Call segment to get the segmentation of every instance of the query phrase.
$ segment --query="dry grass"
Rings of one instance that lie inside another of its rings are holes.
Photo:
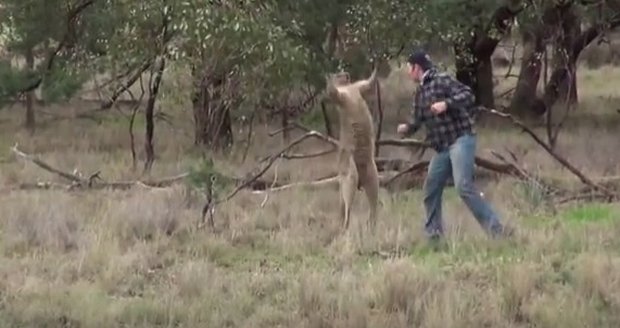
[[[452,188],[446,189],[444,211],[449,238],[439,249],[426,244],[421,232],[424,217],[420,190],[391,194],[382,189],[380,219],[377,234],[357,240],[355,218],[364,218],[365,206],[358,196],[351,235],[338,235],[336,191],[292,191],[272,195],[263,209],[259,206],[264,197],[245,193],[220,208],[216,217],[219,234],[194,229],[201,205],[200,200],[186,195],[183,185],[161,190],[137,189],[124,192],[66,192],[38,191],[4,192],[0,201],[0,326],[73,327],[357,327],[617,327],[620,322],[620,206],[587,204],[551,213],[533,190],[508,179],[480,184],[505,221],[519,228],[517,237],[502,241],[487,240]],[[14,110],[1,112],[1,157],[0,184],[8,186],[27,181],[58,179],[9,155],[9,146],[18,141],[22,150],[39,154],[56,166],[86,174],[102,169],[104,179],[133,178],[125,120],[111,117],[103,126],[86,121],[59,121],[43,125],[33,138],[17,128],[22,113]],[[609,83],[620,70],[610,67],[594,71],[580,70],[581,102],[577,120],[561,138],[559,149],[591,176],[619,175],[618,137],[609,122],[616,108],[608,108],[618,94]],[[191,123],[184,111],[173,110],[174,128],[159,122],[156,131],[156,160],[153,176],[168,176],[184,171],[196,161],[191,145]],[[480,131],[479,154],[490,157],[488,150],[507,147],[520,154],[527,169],[560,179],[575,181],[522,133],[500,126]],[[383,84],[388,115],[386,134],[391,135],[397,121],[405,118],[411,85],[398,73]],[[333,171],[333,158],[279,164],[279,179],[310,179]],[[279,147],[281,140],[267,137],[267,129],[257,129],[251,159]],[[405,151],[384,146],[382,156],[412,156]],[[585,111],[597,114],[585,124]],[[138,148],[142,145],[142,130],[137,130]],[[384,252],[398,255],[393,258],[378,256]],[[239,169],[253,167],[248,162]]]

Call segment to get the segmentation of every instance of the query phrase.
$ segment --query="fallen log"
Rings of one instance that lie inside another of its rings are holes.
[[[165,188],[184,181],[189,175],[189,173],[182,173],[174,176],[157,179],[126,181],[104,181],[100,175],[100,170],[87,177],[61,170],[46,162],[37,156],[26,153],[18,149],[18,145],[11,147],[11,151],[18,157],[31,163],[70,182],[71,183],[65,184],[54,182],[46,182],[24,183],[18,185],[13,188],[4,188],[4,190],[12,190],[10,189],[25,190],[39,189],[46,190],[71,190],[90,189],[94,190],[105,189],[129,189],[137,186],[151,188]],[[246,187],[253,190],[264,190],[274,186],[279,186],[272,181],[268,181],[261,179],[255,179],[246,185]],[[242,179],[234,177],[225,177],[233,182],[241,183]]]
[[[154,188],[160,188],[167,187],[184,179],[188,176],[188,173],[184,173],[174,176],[161,179],[142,180],[130,181],[117,181],[107,182],[102,180],[98,171],[87,177],[83,177],[76,174],[70,173],[56,168],[34,155],[28,154],[18,149],[17,144],[10,148],[17,157],[30,162],[47,171],[57,175],[71,182],[71,185],[64,185],[70,189],[88,188],[89,189],[104,189],[108,188],[115,189],[128,189],[137,186],[144,186]],[[48,189],[54,184],[50,183],[40,183],[26,184],[21,187]]]

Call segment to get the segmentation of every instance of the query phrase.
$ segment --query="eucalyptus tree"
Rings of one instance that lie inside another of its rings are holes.
[[[19,100],[24,94],[26,98],[25,126],[33,132],[35,126],[34,95],[33,91],[40,87],[44,102],[68,98],[78,90],[85,78],[80,72],[80,65],[72,65],[81,54],[81,49],[78,41],[82,32],[80,16],[94,4],[96,0],[47,0],[42,2],[34,0],[4,0],[0,12],[0,32],[4,54],[0,60],[0,104],[6,104]]]

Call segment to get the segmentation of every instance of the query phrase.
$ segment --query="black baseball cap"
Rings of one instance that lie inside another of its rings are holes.
[[[408,58],[408,62],[413,65],[414,64],[418,64],[423,70],[427,70],[433,67],[433,64],[431,59],[427,52],[424,52],[426,51],[419,49],[421,50],[416,50],[411,53]]]

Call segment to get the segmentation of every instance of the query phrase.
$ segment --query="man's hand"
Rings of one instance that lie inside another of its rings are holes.
[[[446,111],[447,109],[447,105],[445,101],[440,101],[442,102],[437,102],[431,105],[431,111],[435,114],[440,114]]]
[[[409,130],[409,126],[406,124],[400,124],[401,125],[398,125],[397,130],[398,136],[399,134],[402,138],[403,137],[407,134]]]

